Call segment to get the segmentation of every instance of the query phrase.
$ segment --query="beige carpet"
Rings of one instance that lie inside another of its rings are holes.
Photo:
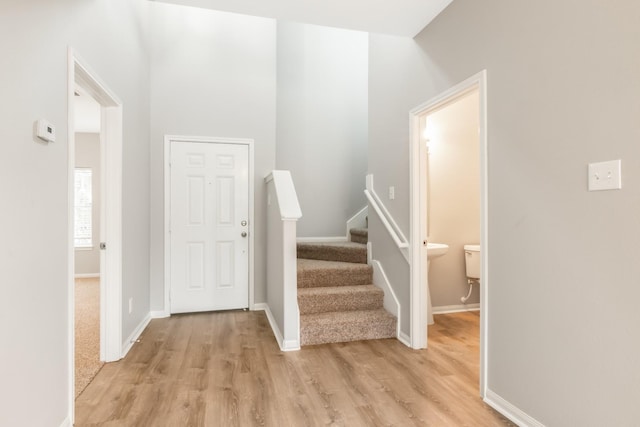
[[[99,358],[100,344],[100,293],[99,278],[91,278],[89,279],[76,279],[75,284],[75,393],[76,399],[92,380],[104,364]]]
[[[397,319],[383,309],[384,291],[372,284],[373,268],[367,264],[367,251],[368,229],[351,229],[351,238],[358,242],[328,243],[297,243],[297,253],[298,303],[300,314],[300,333],[301,345],[308,345],[395,337]]]

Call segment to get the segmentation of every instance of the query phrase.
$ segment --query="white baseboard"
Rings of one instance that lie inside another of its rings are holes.
[[[445,314],[462,312],[469,311],[480,311],[480,306],[479,302],[474,304],[467,304],[453,305],[432,307],[433,314]]]
[[[486,403],[507,418],[516,424],[521,427],[545,427],[544,425],[507,401],[497,394],[489,389],[487,389],[484,401]]]
[[[61,427],[72,427],[72,424],[69,417],[67,417],[62,423],[60,426]]]
[[[296,241],[299,243],[334,243],[345,242],[349,240],[344,236],[336,236],[332,237],[297,237]]]
[[[152,314],[148,313],[123,344],[123,350],[121,358],[124,358],[128,353],[140,336],[151,320],[151,315]]]
[[[281,332],[278,327],[274,317],[267,303],[255,303],[254,306],[254,310],[257,311],[261,310],[265,312],[270,325],[281,351],[285,352],[290,351],[295,351],[300,350],[300,343],[296,340],[284,340],[283,336]]]
[[[399,331],[397,339],[401,342],[406,346],[410,348],[413,348],[411,344],[411,340],[410,337],[406,334],[400,331]],[[398,322],[399,324],[399,319]]]
[[[83,278],[98,278],[100,277],[100,273],[83,273],[81,274],[76,274],[75,273],[74,278],[78,279]]]
[[[388,279],[380,262],[376,260],[372,260],[371,265],[373,268],[373,284],[381,288],[384,292],[384,296],[383,305],[386,310],[398,318],[400,313],[400,305],[397,297]]]
[[[151,311],[150,314],[151,319],[155,319],[166,318],[170,317],[171,315],[169,311],[161,310],[159,311]]]
[[[252,311],[266,311],[268,307],[266,303],[262,302],[263,303],[254,303]]]

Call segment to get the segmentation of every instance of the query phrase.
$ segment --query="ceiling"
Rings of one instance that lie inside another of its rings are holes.
[[[411,37],[415,36],[452,2],[452,0],[154,0],[163,2],[197,7],[276,19],[377,33]]]

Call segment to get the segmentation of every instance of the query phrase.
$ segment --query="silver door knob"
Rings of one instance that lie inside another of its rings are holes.
[[[247,236],[247,232],[244,232],[244,230],[241,234],[242,237],[246,237]]]

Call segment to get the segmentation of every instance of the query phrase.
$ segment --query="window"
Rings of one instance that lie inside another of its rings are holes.
[[[76,248],[93,248],[92,233],[92,170],[89,168],[76,168],[75,171],[74,199],[75,203],[74,208],[74,242]]]

